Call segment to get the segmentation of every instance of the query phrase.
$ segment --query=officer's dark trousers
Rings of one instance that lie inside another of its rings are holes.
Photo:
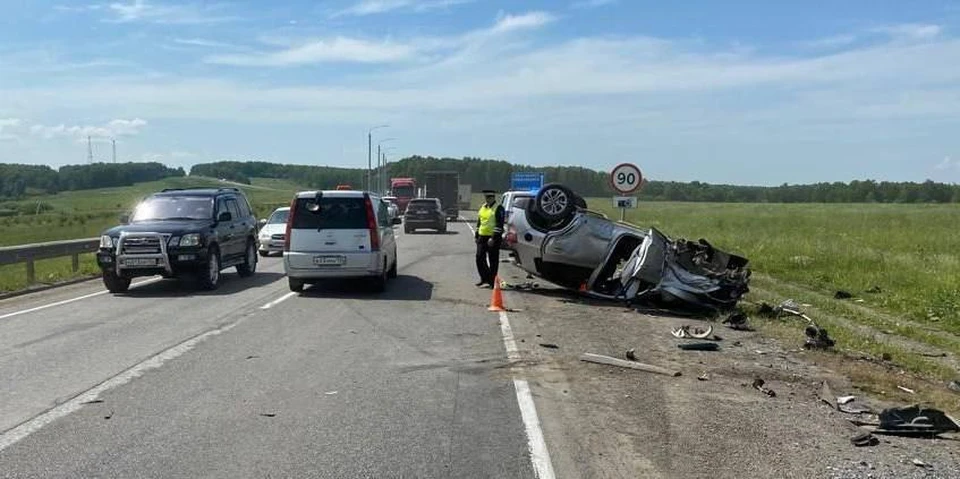
[[[480,236],[477,241],[476,258],[476,264],[478,273],[482,282],[493,285],[499,269],[499,244],[495,243],[493,247],[488,246],[488,241],[492,238],[488,236]]]

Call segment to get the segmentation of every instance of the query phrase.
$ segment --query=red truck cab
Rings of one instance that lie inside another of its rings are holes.
[[[412,199],[416,198],[417,189],[417,185],[414,178],[392,178],[390,183],[392,196],[396,196],[397,200],[396,200],[400,213],[403,214],[406,210],[407,206]]]

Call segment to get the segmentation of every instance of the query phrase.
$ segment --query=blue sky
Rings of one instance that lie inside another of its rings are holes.
[[[366,131],[377,124],[391,125],[374,133],[376,141],[388,138],[393,159],[410,154],[487,157],[534,165],[578,165],[604,170],[624,161],[637,163],[649,179],[768,185],[861,179],[960,182],[960,3],[942,1],[853,1],[833,2],[585,0],[550,1],[438,0],[346,0],[299,2],[121,0],[100,2],[0,0],[0,161],[60,165],[86,162],[86,136],[93,136],[96,159],[110,160],[109,138],[116,139],[120,161],[159,161],[179,167],[226,158],[357,167],[366,166]]]

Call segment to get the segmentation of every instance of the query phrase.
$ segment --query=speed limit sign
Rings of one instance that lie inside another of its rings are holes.
[[[633,192],[640,188],[643,182],[642,174],[639,168],[634,164],[624,163],[617,166],[612,170],[610,178],[611,186],[618,192],[622,194],[628,194]]]

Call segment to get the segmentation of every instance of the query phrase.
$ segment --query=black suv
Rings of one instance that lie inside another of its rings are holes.
[[[418,198],[410,201],[404,214],[403,221],[405,233],[411,233],[421,228],[433,229],[440,233],[446,233],[447,229],[447,224],[446,215],[439,199],[435,198]]]
[[[148,197],[138,204],[132,216],[121,217],[122,225],[109,229],[102,234],[97,258],[106,288],[112,293],[125,292],[134,277],[161,275],[167,279],[188,274],[196,275],[202,288],[212,290],[218,287],[222,270],[236,265],[239,276],[252,276],[256,269],[258,257],[257,221],[244,194],[238,188],[198,188],[194,189],[165,189]]]

